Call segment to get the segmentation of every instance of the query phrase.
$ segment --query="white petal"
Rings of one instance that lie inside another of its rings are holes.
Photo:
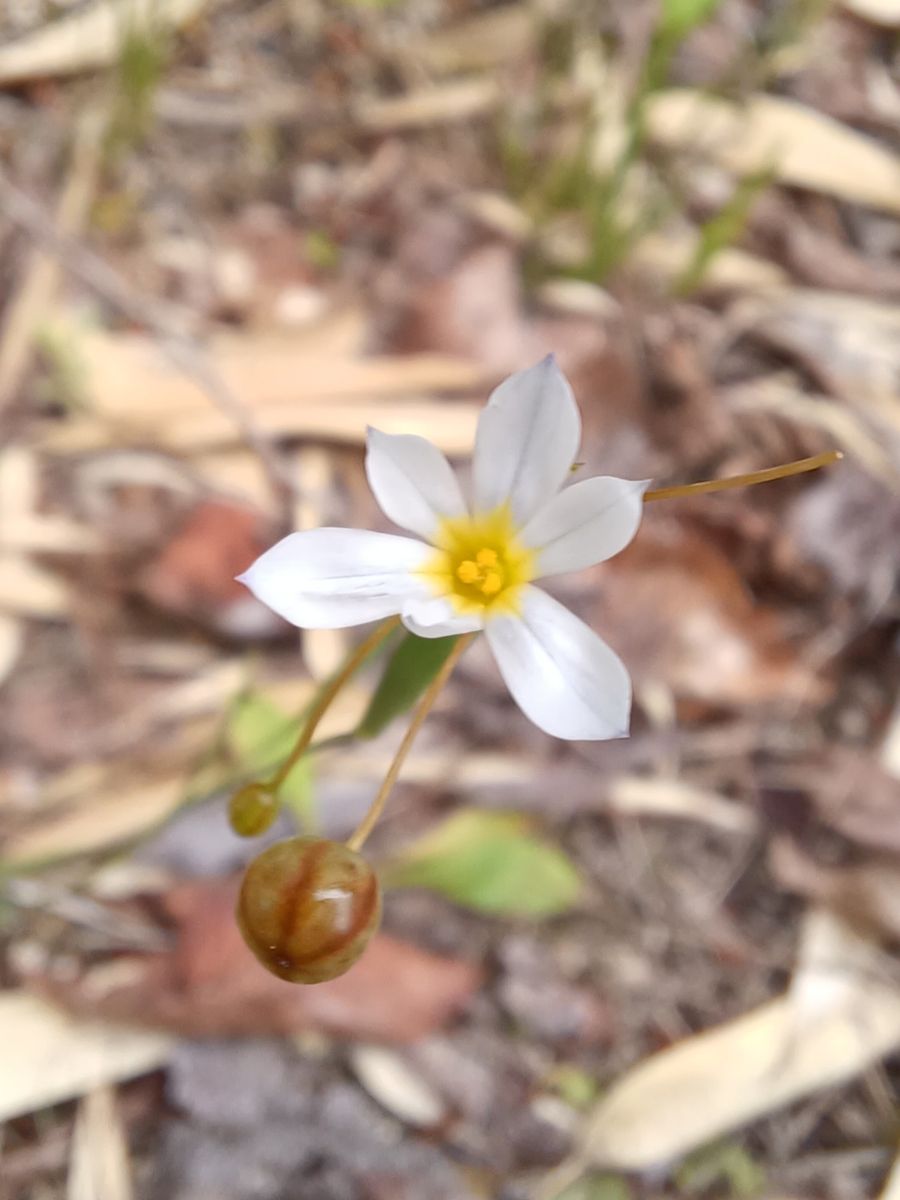
[[[520,539],[530,547],[538,549],[537,577],[578,570],[603,561],[620,552],[633,538],[639,526],[643,509],[643,495],[650,481],[632,481],[609,477],[596,477],[574,484],[558,493],[534,515],[520,535]]]
[[[390,435],[369,427],[368,431],[366,468],[370,486],[383,512],[396,524],[431,539],[439,519],[444,516],[459,516],[467,510],[455,473],[442,452],[427,439],[413,435]]]
[[[461,615],[456,610],[449,599],[441,597],[412,598],[405,603],[402,612],[402,621],[406,628],[412,633],[424,638],[436,638],[480,631],[484,624],[482,616],[478,614]]]
[[[255,596],[288,621],[303,628],[336,628],[360,624],[399,613],[406,599],[428,592],[428,582],[414,574],[433,551],[422,542],[390,534],[339,528],[324,528],[290,534],[267,551],[239,578]]]
[[[476,511],[488,511],[508,501],[517,524],[524,524],[562,485],[577,455],[581,429],[580,415],[569,384],[551,355],[532,368],[513,375],[496,388],[479,419],[473,462],[474,495]]]
[[[598,740],[627,736],[631,701],[631,680],[621,660],[588,626],[557,601],[539,589],[529,586],[523,591],[522,617],[499,617],[487,624],[486,635],[504,680],[522,711],[538,726],[551,735],[572,740]]]

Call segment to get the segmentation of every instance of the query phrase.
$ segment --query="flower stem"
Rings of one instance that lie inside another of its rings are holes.
[[[309,748],[316,729],[328,708],[339,692],[372,651],[376,649],[399,624],[399,618],[394,617],[386,621],[375,629],[346,659],[340,668],[319,693],[291,753],[273,776],[265,784],[266,790],[274,794],[281,786],[297,762]]]
[[[794,461],[781,466],[725,478],[650,490],[643,495],[645,502],[720,491],[767,482],[819,469],[840,460],[843,456],[841,452],[833,450],[814,456]]]
[[[462,654],[474,638],[474,634],[460,636],[441,668],[422,697],[381,785],[368,811],[355,831],[347,840],[347,846],[354,851],[360,850],[383,812],[387,799],[396,781],[405,759],[420,728]]]

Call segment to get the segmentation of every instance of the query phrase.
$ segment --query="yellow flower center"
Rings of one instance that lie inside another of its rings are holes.
[[[459,613],[472,613],[489,609],[493,612],[516,613],[521,588],[534,577],[535,553],[517,540],[515,526],[507,505],[487,513],[442,519],[434,543],[437,549],[423,570],[438,595],[449,596]]]

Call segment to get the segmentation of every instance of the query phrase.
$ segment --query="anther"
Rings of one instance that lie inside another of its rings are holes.
[[[460,581],[466,584],[472,584],[481,577],[481,571],[478,565],[474,562],[470,560],[465,560],[458,566],[456,574]]]
[[[495,550],[488,548],[481,548],[476,555],[476,561],[479,566],[488,568],[497,566],[498,555]]]
[[[492,595],[497,593],[502,587],[502,577],[498,571],[488,571],[480,585],[480,589],[484,595]]]

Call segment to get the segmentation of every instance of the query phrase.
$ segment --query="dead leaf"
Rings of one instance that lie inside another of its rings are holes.
[[[850,866],[838,867],[822,864],[804,852],[797,843],[785,836],[773,840],[770,845],[770,865],[777,881],[784,888],[808,897],[837,914],[843,921],[873,940],[900,940],[900,862],[882,857],[869,857],[865,862]]]
[[[514,3],[475,13],[444,28],[412,41],[410,51],[414,58],[439,73],[449,73],[459,70],[496,67],[500,63],[521,58],[532,50],[536,41],[538,26],[531,12],[525,4]]]
[[[12,84],[45,77],[74,74],[112,64],[120,54],[124,34],[135,27],[162,28],[180,28],[212,4],[212,0],[95,0],[67,17],[42,25],[31,34],[0,47],[0,84]]]
[[[674,89],[654,95],[647,108],[649,137],[668,148],[709,156],[734,174],[745,175],[771,167],[780,182],[900,214],[900,163],[894,154],[875,141],[812,109],[784,97],[758,93],[740,107],[690,89]]]
[[[886,1181],[883,1189],[879,1194],[879,1200],[900,1200],[900,1156],[895,1161],[893,1166]]]
[[[173,1043],[170,1035],[115,1026],[93,1020],[88,1012],[84,1018],[69,1017],[40,997],[24,991],[5,991],[0,996],[0,1021],[5,1041],[3,1070],[0,1074],[0,1121],[5,1121],[24,1113],[36,1112],[67,1099],[84,1094],[93,1088],[133,1077],[153,1070],[165,1062]]]
[[[847,838],[872,850],[900,854],[900,780],[870,754],[850,746],[833,746],[816,756],[818,761],[803,767],[803,786],[811,798],[821,820]]]
[[[900,0],[841,0],[841,7],[859,17],[870,22],[890,28],[900,27]]]
[[[16,615],[46,619],[57,619],[69,615],[69,599],[66,587],[55,575],[22,556],[0,553],[0,609]]]
[[[24,636],[21,622],[12,617],[0,613],[0,687],[11,673],[21,652],[24,641]]]
[[[43,813],[33,826],[4,841],[2,859],[5,867],[87,853],[126,841],[169,817],[183,800],[186,781],[179,775],[159,781],[125,789],[121,785],[108,791],[89,792],[78,797],[78,802],[53,815]]]
[[[140,571],[135,581],[137,592],[163,610],[177,616],[199,621],[229,636],[270,635],[284,630],[284,623],[261,606],[236,579],[275,539],[274,532],[260,515],[244,507],[222,501],[208,500],[196,506],[153,561]]]
[[[444,84],[392,97],[368,97],[355,105],[355,120],[366,129],[380,133],[423,128],[431,125],[470,120],[493,111],[502,100],[502,92],[496,80],[478,77]]]
[[[828,689],[784,638],[776,612],[755,603],[739,573],[722,551],[696,530],[669,518],[645,521],[640,536],[623,553],[593,571],[587,587],[598,596],[592,625],[607,632],[637,680],[662,681],[678,697],[742,707],[775,701],[811,704],[820,701]]]
[[[191,1036],[253,1036],[314,1030],[370,1041],[403,1042],[416,1040],[445,1022],[477,988],[481,971],[473,965],[437,956],[384,934],[376,936],[352,971],[328,983],[305,987],[285,983],[264,970],[246,947],[233,918],[237,881],[210,880],[180,884],[164,898],[165,911],[176,928],[176,944],[171,953],[142,955],[88,967],[74,980],[55,980],[50,972],[29,982],[75,1014],[90,1013],[113,1022],[160,1028]]]
[[[890,981],[872,945],[828,914],[814,913],[807,918],[805,951],[789,993],[739,1018],[689,1038],[641,1062],[614,1085],[595,1108],[585,1129],[579,1165],[643,1171],[665,1166],[700,1145],[812,1093],[852,1078],[900,1044],[900,992]]]
[[[731,833],[750,833],[756,828],[757,822],[753,812],[739,803],[714,792],[697,787],[680,779],[634,776],[618,776],[611,780],[606,793],[604,806],[619,814],[694,820]]]
[[[457,454],[470,449],[479,406],[462,402],[449,405],[421,397],[437,393],[459,394],[483,386],[488,378],[482,367],[456,358],[425,354],[380,358],[332,357],[318,347],[315,330],[303,337],[270,335],[223,336],[209,347],[215,366],[263,434],[364,443],[366,424],[374,423],[387,432],[417,432],[424,428],[447,453]],[[94,333],[78,341],[86,377],[91,413],[72,419],[61,429],[48,429],[45,444],[60,451],[136,441],[169,447],[179,451],[204,449],[241,442],[241,430],[233,420],[213,406],[199,386],[166,361],[151,339],[137,334]]]
[[[895,440],[900,434],[896,402],[900,387],[900,305],[834,292],[795,288],[747,301],[740,309],[754,335],[796,357],[813,378],[889,429]]]
[[[351,1051],[350,1060],[358,1079],[367,1092],[384,1108],[406,1124],[418,1128],[436,1127],[446,1115],[446,1104],[409,1062],[394,1049],[373,1045],[360,1045]]]

